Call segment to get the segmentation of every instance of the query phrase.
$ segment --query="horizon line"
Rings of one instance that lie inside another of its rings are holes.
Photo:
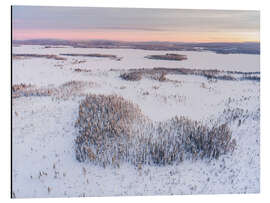
[[[188,41],[190,42],[184,41],[160,41],[156,40],[150,41],[134,41],[122,40],[104,39],[69,39],[51,38],[32,38],[30,39],[12,39],[12,43],[14,41],[22,41],[20,42],[27,41],[41,40],[54,41],[52,40],[59,41],[64,41],[77,42],[102,41],[122,42],[125,43],[145,43],[149,42],[166,43],[181,43],[185,44],[190,43],[260,43],[260,39],[259,41],[246,41],[248,40],[242,41]]]

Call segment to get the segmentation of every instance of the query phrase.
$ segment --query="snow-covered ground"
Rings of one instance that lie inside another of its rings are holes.
[[[148,78],[144,78],[139,81],[124,81],[119,76],[121,71],[111,71],[111,69],[147,68],[158,67],[212,69],[253,72],[260,71],[259,56],[242,54],[229,55],[217,54],[210,52],[184,52],[152,51],[125,49],[92,49],[67,47],[63,48],[45,48],[41,46],[20,46],[13,48],[13,54],[24,53],[44,54],[77,53],[89,53],[112,54],[123,57],[121,62],[107,58],[98,58],[62,56],[68,58],[65,61],[41,58],[14,59],[12,74],[13,85],[22,83],[34,85],[38,88],[55,88],[71,80],[92,82],[93,86],[81,89],[81,93],[108,94],[117,94],[139,105],[143,113],[153,120],[160,121],[169,119],[176,115],[183,116],[209,124],[214,121],[225,122],[230,113],[237,109],[242,111],[240,126],[238,120],[229,123],[232,133],[232,137],[236,139],[237,147],[233,153],[222,156],[217,160],[210,160],[185,161],[178,165],[166,166],[149,166],[145,165],[139,170],[129,163],[121,164],[120,168],[107,167],[103,168],[87,162],[83,163],[76,161],[74,140],[79,134],[74,127],[78,114],[79,103],[84,98],[83,94],[63,99],[52,96],[37,96],[13,98],[12,103],[12,189],[15,197],[64,197],[87,196],[138,195],[204,194],[237,193],[258,193],[260,189],[260,99],[260,81],[235,81],[219,80],[213,83],[203,77],[197,76],[169,74],[165,77],[171,80],[162,82]],[[143,56],[154,54],[177,53],[187,55],[188,60],[182,61],[167,61],[147,59]],[[91,72],[75,72],[77,68],[91,70]],[[76,60],[86,60],[78,64]]]

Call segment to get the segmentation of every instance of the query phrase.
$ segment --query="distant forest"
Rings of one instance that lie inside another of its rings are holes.
[[[156,41],[148,42],[130,42],[120,41],[100,40],[78,41],[63,40],[43,39],[36,39],[34,40],[13,40],[13,45],[46,45],[46,48],[51,48],[48,46],[69,46],[81,48],[117,48],[151,50],[177,51],[211,51],[220,54],[260,54],[260,42],[248,42],[226,43],[220,43],[216,42],[206,43],[193,43],[171,42],[160,42]]]

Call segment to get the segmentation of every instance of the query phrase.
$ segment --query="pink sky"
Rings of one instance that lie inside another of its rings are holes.
[[[257,11],[203,10],[171,9],[144,9],[122,8],[104,8],[57,7],[35,6],[14,6],[12,9],[13,35],[13,39],[17,40],[36,39],[51,39],[84,40],[98,39],[111,40],[134,41],[167,41],[190,42],[231,42],[254,41],[259,41],[260,23],[260,13]]]
[[[217,42],[215,41],[224,42],[232,42],[253,41],[257,41],[258,38],[257,33],[243,33],[245,32],[237,33],[227,33],[205,32],[200,33],[196,32],[181,32],[183,33],[175,32],[167,32],[147,31],[143,32],[136,30],[105,30],[42,30],[32,29],[34,30],[26,29],[18,29],[13,31],[13,39],[16,40],[39,39],[43,38],[50,39],[80,40],[103,39],[111,40],[134,41],[166,41],[195,42]]]

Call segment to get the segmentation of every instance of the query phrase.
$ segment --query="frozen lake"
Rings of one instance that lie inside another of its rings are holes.
[[[79,57],[65,56],[69,59],[73,58],[80,59],[84,58],[88,61],[84,64],[86,68],[93,69],[119,69],[142,68],[164,67],[175,68],[207,69],[213,69],[235,71],[251,72],[255,72],[260,71],[260,55],[242,54],[217,54],[213,52],[205,51],[206,52],[192,51],[151,51],[147,50],[125,49],[115,49],[93,48],[74,48],[70,47],[60,48],[44,48],[44,46],[32,45],[26,45],[18,47],[13,47],[13,53],[53,54],[57,55],[61,53],[77,53],[89,54],[93,53],[106,54],[110,54],[117,55],[117,57],[123,57],[121,61],[117,61],[106,58],[83,57]],[[143,57],[148,55],[159,54],[165,54],[168,53],[173,53],[187,55],[188,60],[179,61],[157,60],[148,59]]]

